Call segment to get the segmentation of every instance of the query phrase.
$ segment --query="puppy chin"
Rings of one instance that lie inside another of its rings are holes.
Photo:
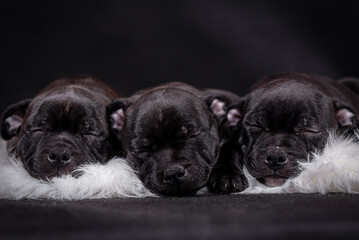
[[[45,179],[50,179],[55,177],[59,177],[63,175],[72,174],[72,173],[75,169],[75,167],[74,166],[70,166],[62,168],[50,167],[45,167],[38,169],[31,166],[27,166],[26,168],[30,175],[35,178],[40,179],[47,180]]]
[[[283,185],[287,179],[287,178],[282,177],[275,175],[270,175],[272,176],[267,176],[263,178],[258,179],[260,182],[269,187],[275,187]]]
[[[59,170],[54,170],[56,171],[46,172],[41,172],[29,171],[30,175],[35,178],[40,179],[47,180],[45,179],[50,179],[55,177],[59,177],[63,175],[69,174],[70,173],[69,171]]]

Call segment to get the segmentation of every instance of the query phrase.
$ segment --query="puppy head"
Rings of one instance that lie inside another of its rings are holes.
[[[340,133],[346,132],[356,127],[357,121],[354,112],[350,107],[340,103],[336,100],[328,97],[307,84],[303,84],[292,81],[279,84],[273,84],[253,91],[237,105],[231,108],[228,112],[227,117],[230,125],[240,128],[240,141],[244,155],[244,162],[249,172],[258,180],[268,186],[278,186],[282,184],[289,178],[295,176],[298,172],[298,161],[307,159],[309,154],[315,151],[322,150],[325,144],[329,131],[336,131]]]
[[[110,145],[107,140],[109,133],[108,125],[106,115],[106,109],[104,105],[95,101],[80,89],[72,91],[61,91],[42,94],[32,100],[26,100],[10,106],[2,115],[1,125],[3,138],[9,140],[8,145],[10,152],[21,159],[24,164],[24,166],[31,175],[38,178],[48,178],[71,172],[80,164],[87,162],[105,161],[111,151]]]
[[[226,113],[219,109],[224,106],[218,99],[204,100],[188,92],[174,88],[164,88],[148,92],[132,103],[130,99],[118,99],[108,106],[112,129],[119,135],[127,155],[127,159],[138,173],[140,178],[150,190],[160,194],[169,195],[186,195],[194,193],[205,185],[209,177],[210,171],[218,157],[219,151],[219,139],[216,120],[217,117]]]

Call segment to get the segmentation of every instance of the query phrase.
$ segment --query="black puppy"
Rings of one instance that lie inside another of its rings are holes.
[[[26,169],[34,178],[48,178],[71,172],[80,164],[87,162],[104,162],[112,156],[111,136],[106,113],[106,106],[119,95],[111,88],[95,78],[85,75],[79,75],[54,81],[39,93],[35,98],[22,101],[12,105],[3,113],[1,121],[1,132],[3,139],[8,140],[8,149],[10,153],[20,158]]]
[[[112,124],[112,128],[122,142],[127,159],[138,173],[140,178],[150,190],[163,195],[185,195],[192,194],[207,184],[212,169],[218,158],[221,138],[218,129],[225,116],[225,101],[216,90],[207,90],[201,91],[189,85],[182,83],[171,83],[141,91],[128,98],[118,99],[108,106],[108,111]]]
[[[323,149],[329,132],[351,134],[358,124],[359,102],[358,96],[346,86],[352,85],[359,86],[359,82],[354,80],[337,82],[325,77],[314,75],[295,73],[284,73],[263,78],[252,89],[240,102],[229,110],[227,116],[229,125],[240,128],[239,143],[242,147],[244,158],[244,163],[250,174],[258,180],[268,186],[278,186],[284,183],[286,179],[295,176],[298,172],[298,160],[306,160],[309,154]]]

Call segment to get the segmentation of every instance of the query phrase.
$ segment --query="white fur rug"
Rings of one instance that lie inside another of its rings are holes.
[[[245,194],[249,193],[253,194],[258,193],[330,193],[338,192],[345,193],[359,193],[359,142],[352,139],[330,135],[327,141],[324,151],[320,154],[313,154],[311,162],[301,162],[300,166],[302,170],[300,174],[294,178],[287,180],[284,185],[277,187],[267,187],[257,181],[246,172],[250,187],[241,193]]]
[[[79,170],[85,172],[80,177],[76,178],[69,175],[54,178],[49,181],[39,180],[31,177],[24,168],[20,160],[7,156],[5,148],[5,141],[0,141],[0,199],[51,199],[70,200],[104,198],[147,197],[155,195],[148,191],[137,177],[134,172],[127,164],[125,160],[120,158],[115,158],[109,161],[106,165],[98,164],[91,164],[83,165]],[[240,194],[275,193],[327,193],[332,192],[355,193],[359,193],[359,143],[352,140],[339,137],[330,137],[323,153],[319,155],[315,155],[312,162],[302,162],[301,166],[303,170],[299,176],[289,180],[283,185],[279,187],[267,187],[259,183],[247,173],[249,181],[250,187]],[[204,194],[205,190],[200,192]]]
[[[76,178],[70,175],[66,175],[59,177],[53,178],[49,181],[39,180],[32,177],[29,174],[23,167],[22,162],[18,159],[8,157],[5,148],[5,142],[1,140],[0,145],[0,199],[51,199],[70,200],[89,199],[104,198],[127,197],[142,197],[155,196],[143,186],[142,182],[137,177],[131,167],[129,167],[124,159],[120,158],[114,158],[104,165],[100,164],[87,164],[82,166],[77,170],[85,172],[80,177]]]

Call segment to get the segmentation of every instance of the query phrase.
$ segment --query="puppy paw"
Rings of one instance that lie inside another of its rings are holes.
[[[208,186],[211,192],[218,194],[226,194],[234,192],[240,192],[244,190],[248,187],[248,182],[244,174],[240,173],[229,173],[213,172],[209,180]]]

